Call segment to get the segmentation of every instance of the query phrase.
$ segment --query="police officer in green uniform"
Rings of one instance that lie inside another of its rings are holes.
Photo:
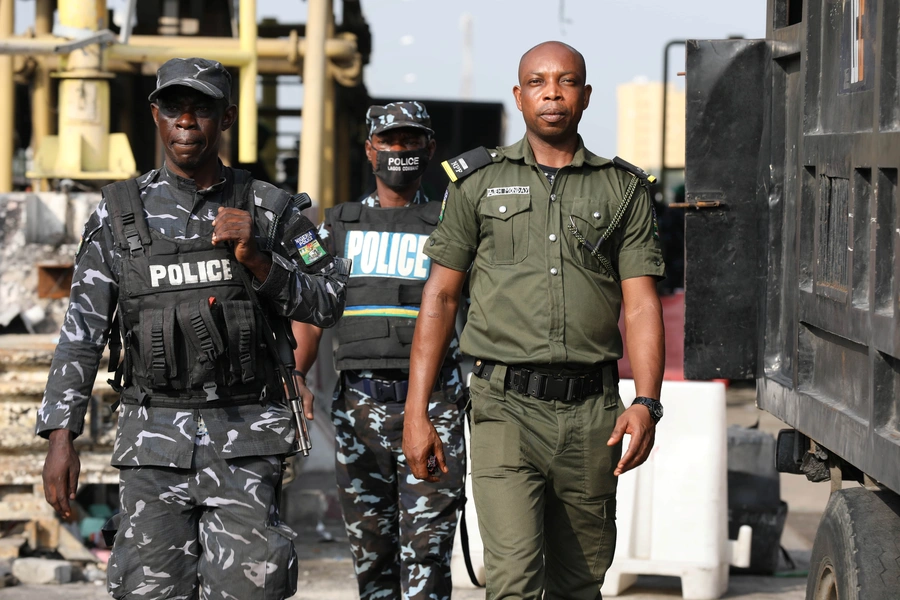
[[[664,363],[664,334],[656,281],[665,274],[651,202],[642,181],[649,179],[644,172],[622,161],[602,159],[586,149],[576,129],[591,96],[583,55],[565,44],[547,41],[524,53],[513,92],[526,124],[526,137],[512,146],[469,152],[444,164],[451,179],[439,224],[424,249],[433,262],[414,336],[403,448],[414,476],[435,481],[447,472],[445,453],[427,414],[427,401],[452,335],[459,295],[468,270],[470,274],[471,306],[461,340],[462,351],[477,358],[470,383],[472,431],[471,449],[474,495],[484,544],[488,599],[597,599],[614,551],[616,476],[643,463],[651,450],[662,409],[659,399]],[[622,340],[616,323],[623,312],[638,399],[624,411],[617,390],[617,361],[622,355]],[[625,433],[632,437],[623,457],[621,442]],[[435,455],[438,468],[428,469],[428,458]]]

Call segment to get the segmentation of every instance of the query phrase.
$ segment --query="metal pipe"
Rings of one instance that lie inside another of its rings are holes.
[[[324,210],[333,207],[336,201],[335,192],[335,81],[329,72],[324,83],[324,121],[321,157],[322,163],[322,188],[319,214],[320,220],[324,219]]]
[[[264,110],[264,107],[273,107],[277,105],[278,85],[277,76],[267,75],[262,77],[262,104],[257,106],[258,120],[263,128],[271,134],[259,150],[259,162],[262,163],[269,175],[274,178],[277,168],[277,157],[278,151],[276,134],[278,122],[278,115],[268,110]]]
[[[241,49],[213,45],[199,46],[191,44],[183,45],[179,43],[186,38],[178,38],[179,45],[173,45],[173,40],[169,36],[167,45],[143,44],[113,45],[106,52],[111,59],[123,60],[136,63],[153,62],[164,62],[173,58],[182,58],[189,55],[201,54],[206,58],[217,60],[226,66],[244,67],[252,60],[252,54]],[[165,41],[167,36],[158,36]],[[220,38],[226,41],[230,38]],[[133,39],[141,36],[132,36]]]
[[[15,129],[14,128],[15,108],[14,99],[13,56],[0,56],[0,193],[13,191],[13,162]],[[14,0],[0,0],[0,39],[11,37],[14,32]]]
[[[38,67],[32,83],[32,99],[31,103],[33,132],[31,144],[35,152],[39,149],[41,141],[45,137],[51,135],[52,121],[50,98],[50,76],[47,62],[38,59]],[[35,34],[39,36],[51,34],[53,15],[53,0],[37,0],[35,8]]]
[[[328,27],[333,17],[331,0],[309,0],[306,33],[307,44],[302,78],[304,90],[298,189],[307,192],[317,205],[321,203],[322,191],[322,152],[325,127],[325,80],[328,75],[325,49]]]
[[[270,59],[258,59],[258,73],[276,75],[298,75],[298,67],[284,58],[280,59]],[[106,71],[113,73],[125,73],[135,75],[140,74],[140,65],[120,58],[110,59],[108,50],[105,65]],[[64,63],[59,56],[47,55],[40,59],[50,73],[63,68]],[[13,55],[14,73],[21,73],[26,68],[26,57],[22,55]],[[197,54],[193,48],[190,52],[186,52],[179,55]],[[207,52],[206,56],[217,59],[215,55]]]
[[[250,55],[249,61],[241,67],[239,76],[238,127],[238,160],[242,163],[249,164],[257,161],[257,73],[257,57],[256,53],[257,39],[256,0],[241,0],[239,7],[239,38],[241,51]]]
[[[66,71],[60,74],[59,131],[59,152],[56,163],[57,169],[64,172],[107,171],[109,167],[109,123],[110,101],[109,83],[104,77],[102,52],[99,45],[92,45],[69,54]],[[106,0],[95,0],[87,3],[77,0],[59,0],[58,6],[60,26],[96,31],[105,27]]]
[[[52,36],[45,36],[41,39],[18,36],[5,41],[0,40],[0,54],[25,55],[33,56],[59,54],[69,54],[78,49],[88,46],[112,42],[115,38],[115,34],[107,29],[96,32],[92,35],[71,39]]]
[[[221,37],[177,37],[177,46],[173,45],[173,36],[132,36],[130,44],[113,44],[106,51],[106,69],[112,72],[136,72],[132,63],[159,62],[189,55],[199,55],[220,61],[226,66],[241,67],[249,63],[252,53],[242,51],[237,40]],[[258,73],[288,75],[297,73],[297,62],[301,62],[308,45],[306,39],[300,38],[293,42],[288,39],[257,39]],[[67,39],[47,35],[34,38],[15,37],[6,43],[0,42],[0,54],[44,56],[50,70],[55,66],[61,69],[59,54],[61,45],[67,48],[74,42]],[[326,40],[326,56],[334,62],[341,72],[347,71],[351,79],[357,76],[358,69],[352,66],[352,61],[358,58],[356,40],[344,33],[342,37]]]
[[[257,38],[256,43],[257,55],[261,58],[282,58],[290,56],[292,44],[298,56],[303,57],[307,51],[308,43],[307,38],[297,38],[295,42],[288,38]],[[193,48],[207,50],[212,49],[230,52],[238,52],[244,49],[238,39],[222,37],[182,36],[177,38],[177,46],[184,48]],[[345,60],[353,58],[358,49],[355,39],[344,37],[336,37],[325,40],[325,53],[328,58],[338,60]],[[128,45],[132,47],[141,47],[168,48],[173,46],[171,37],[144,35],[132,35]],[[112,45],[111,51],[116,52],[121,45]]]
[[[137,0],[127,0],[126,4],[126,8],[124,16],[124,21],[121,27],[119,39],[120,43],[125,44],[129,43],[133,27],[133,19],[136,9]]]
[[[667,43],[664,49],[663,82],[662,112],[661,153],[660,165],[659,188],[664,202],[666,191],[666,148],[667,126],[668,75],[669,69],[669,51],[672,46],[686,44],[686,40],[672,40]]]
[[[53,123],[50,68],[47,59],[38,58],[36,71],[32,83],[31,109],[32,119],[32,135],[31,146],[34,153],[39,152],[42,141],[47,137],[53,134]],[[51,33],[53,21],[53,0],[36,0],[35,11],[35,36],[47,36]],[[32,187],[37,191],[44,191],[48,188],[46,179],[34,180]]]
[[[322,148],[321,154],[322,160],[322,190],[319,205],[319,212],[320,222],[324,217],[324,210],[333,207],[335,203],[335,89],[335,82],[331,63],[326,62],[326,69],[323,98],[324,106],[323,112],[324,118]],[[326,40],[334,36],[334,26],[333,19],[329,19],[326,35]]]

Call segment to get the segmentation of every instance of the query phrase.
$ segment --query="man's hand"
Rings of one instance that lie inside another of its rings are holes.
[[[314,418],[314,395],[308,387],[304,378],[298,376],[295,378],[298,394],[301,400],[304,414],[307,420],[312,421]]]
[[[217,214],[213,222],[214,230],[212,237],[212,245],[227,243],[233,244],[235,259],[250,270],[258,281],[264,282],[268,276],[272,261],[269,256],[259,251],[253,233],[253,225],[252,218],[249,212],[233,208],[219,207]]]
[[[631,437],[628,449],[617,465],[613,475],[618,476],[644,463],[647,459],[654,444],[656,424],[653,420],[647,407],[640,405],[632,405],[618,419],[607,445],[612,446],[620,442],[625,434],[629,434]]]
[[[402,449],[413,475],[418,479],[433,482],[440,481],[440,472],[447,473],[448,469],[445,462],[442,443],[434,427],[428,417],[417,419],[404,418],[404,423]],[[433,475],[429,473],[427,463],[430,455],[436,456],[439,471],[435,470]]]
[[[42,474],[45,497],[48,503],[64,518],[68,518],[72,514],[69,501],[75,499],[80,469],[80,460],[74,447],[72,432],[66,429],[58,429],[51,432],[49,436],[49,447]]]

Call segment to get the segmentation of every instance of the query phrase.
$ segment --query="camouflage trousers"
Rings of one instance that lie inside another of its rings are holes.
[[[452,391],[436,391],[429,400],[429,415],[441,438],[449,472],[436,484],[418,480],[411,473],[401,449],[404,412],[403,402],[378,402],[354,389],[341,389],[340,383],[334,399],[332,417],[337,433],[336,472],[339,496],[354,562],[361,599],[449,600],[451,593],[450,561],[461,500],[466,464],[463,425],[464,412],[457,407]]]
[[[108,590],[114,598],[150,600],[156,599],[281,600],[296,592],[298,566],[293,544],[294,532],[278,519],[277,490],[283,468],[279,456],[220,459],[211,445],[196,445],[194,452],[194,464],[192,469],[145,467],[120,468],[120,498],[122,514],[108,568]]]

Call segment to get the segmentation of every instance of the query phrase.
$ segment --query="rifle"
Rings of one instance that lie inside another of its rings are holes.
[[[277,333],[272,326],[263,308],[244,268],[236,269],[251,300],[261,316],[264,334],[276,367],[283,382],[288,404],[292,410],[296,432],[292,454],[302,453],[304,457],[308,457],[312,446],[308,430],[308,425],[298,393],[299,386],[295,378],[298,374],[293,352],[297,346],[288,319],[276,319]],[[304,192],[292,197],[290,202],[301,211],[311,205],[311,200]]]

